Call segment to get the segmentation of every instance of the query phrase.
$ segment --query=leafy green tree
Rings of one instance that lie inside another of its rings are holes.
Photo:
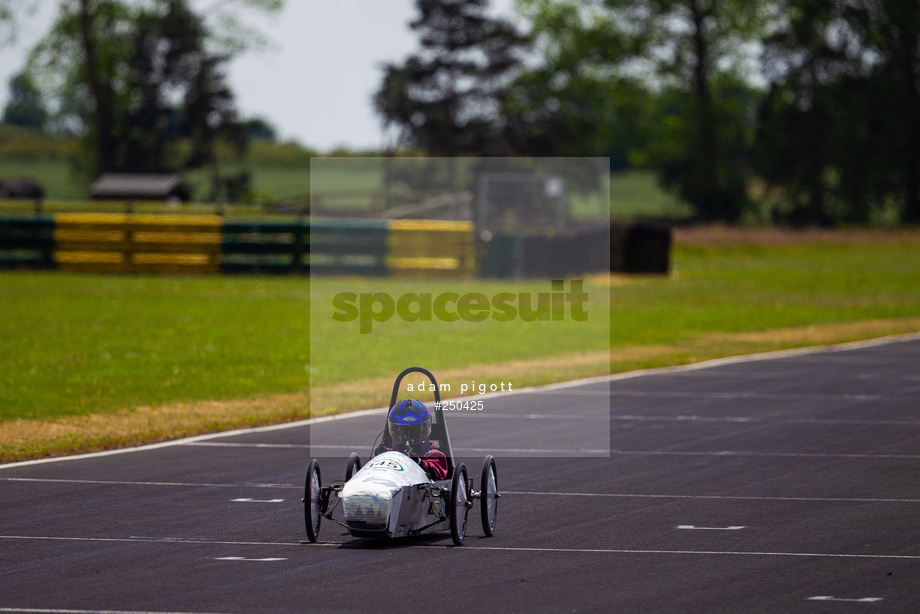
[[[278,132],[276,127],[268,120],[262,117],[253,117],[246,121],[245,126],[249,140],[262,140],[275,143],[278,139]]]
[[[397,135],[397,145],[419,147],[434,155],[447,156],[469,153],[500,155],[508,152],[508,145],[504,138],[500,111],[509,81],[521,62],[528,43],[509,21],[489,17],[486,13],[487,0],[415,0],[419,17],[409,25],[419,36],[421,49],[400,64],[385,65],[383,81],[374,98],[374,104],[386,127],[394,129]]]
[[[48,113],[40,92],[27,73],[20,73],[11,78],[9,86],[10,96],[3,113],[3,123],[11,125],[35,129],[44,132],[48,119]]]
[[[210,199],[214,200],[219,197],[221,181],[217,149],[218,142],[224,140],[241,153],[245,151],[248,138],[245,125],[238,120],[232,92],[226,84],[224,75],[221,70],[223,58],[211,57],[204,60],[195,72],[183,108],[185,119],[185,132],[192,144],[191,153],[185,166],[192,168],[208,168],[211,181],[211,190]]]
[[[552,76],[543,82],[557,87],[575,102],[559,103],[557,121],[568,117],[587,122],[579,133],[590,135],[589,122],[605,118],[614,125],[637,125],[647,129],[646,136],[624,127],[612,133],[597,122],[595,133],[610,138],[631,137],[635,159],[656,168],[663,183],[677,190],[703,217],[736,220],[746,204],[747,152],[752,134],[751,98],[756,92],[748,85],[752,50],[772,16],[771,3],[760,0],[518,0],[525,15],[531,19]],[[606,113],[590,97],[578,96],[578,90],[586,83],[595,91],[603,91],[605,80],[608,100]],[[578,103],[593,109],[593,113],[578,112]],[[584,146],[589,152],[597,147],[586,138]]]
[[[88,150],[94,154],[89,175],[107,171],[165,171],[206,167],[211,172],[211,196],[216,198],[222,184],[218,166],[217,143],[224,140],[242,152],[246,133],[238,119],[232,92],[226,83],[223,66],[243,44],[234,46],[212,33],[204,17],[194,12],[186,0],[153,0],[131,3],[120,0],[64,0],[52,33],[33,50],[30,67],[45,82],[57,101],[57,124],[83,132]],[[239,0],[241,4],[276,10],[281,4],[276,0]],[[180,157],[179,138],[189,141],[189,155]],[[230,3],[217,4],[212,11]]]
[[[520,72],[509,86],[503,109],[509,133],[513,137],[516,151],[535,156],[609,156],[614,167],[625,167],[646,142],[645,136],[654,101],[651,89],[644,80],[620,68],[627,54],[624,40],[611,31],[606,21],[594,19],[594,15],[577,2],[546,4],[529,3],[524,8],[532,23],[535,42],[542,55],[542,63],[534,66],[532,62]]]
[[[767,66],[771,82],[770,94],[760,111],[761,125],[758,141],[758,168],[765,178],[789,194],[789,206],[779,212],[782,220],[807,223],[867,222],[894,206],[904,221],[920,222],[920,81],[920,4],[906,0],[862,0],[855,2],[818,2],[814,0],[787,0],[782,4],[788,21],[766,43]]]

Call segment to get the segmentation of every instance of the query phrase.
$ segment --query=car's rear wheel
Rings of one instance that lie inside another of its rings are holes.
[[[356,452],[352,452],[349,456],[346,469],[345,478],[346,482],[352,478],[360,469],[362,465],[361,464],[360,456]]]
[[[494,534],[496,520],[498,492],[496,463],[493,457],[490,455],[484,458],[482,470],[480,498],[481,516],[482,525],[485,536],[490,537]]]
[[[465,537],[468,512],[468,478],[465,465],[461,463],[455,470],[451,483],[450,496],[450,507],[451,511],[450,520],[450,527],[452,539],[455,545],[461,546]]]
[[[306,472],[304,505],[305,507],[305,523],[307,536],[310,542],[317,542],[322,517],[320,508],[321,492],[321,476],[320,469],[317,459],[312,459],[309,464]]]

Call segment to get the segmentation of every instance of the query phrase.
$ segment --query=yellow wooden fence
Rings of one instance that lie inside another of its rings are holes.
[[[55,259],[60,270],[92,272],[145,273],[214,273],[218,271],[221,246],[221,217],[216,215],[171,215],[104,213],[57,213],[55,217],[54,237],[56,245]]]
[[[387,254],[386,263],[392,275],[400,277],[421,278],[441,277],[460,278],[473,276],[475,269],[475,249],[473,232],[474,226],[472,222],[465,221],[411,220],[389,220],[387,224]]]

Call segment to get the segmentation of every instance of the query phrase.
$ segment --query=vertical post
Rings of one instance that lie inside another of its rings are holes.
[[[130,209],[134,209],[130,206],[127,219],[126,220],[122,229],[124,238],[124,248],[122,252],[122,262],[126,267],[126,272],[133,272],[133,257],[135,249],[134,240],[134,232],[132,226],[131,213]]]
[[[564,229],[566,224],[566,210],[567,206],[566,187],[565,179],[557,178],[560,184],[558,197],[557,218],[557,228],[560,230]]]
[[[293,239],[291,247],[292,260],[291,265],[291,273],[296,274],[301,273],[303,267],[302,263],[302,259],[304,251],[304,242],[303,240],[305,228],[302,216],[296,220],[293,230]]]
[[[476,232],[481,232],[486,230],[486,216],[488,180],[487,173],[481,173],[478,178],[476,224]]]

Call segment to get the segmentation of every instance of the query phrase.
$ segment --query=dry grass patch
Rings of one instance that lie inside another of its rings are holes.
[[[275,424],[307,418],[309,414],[309,396],[306,392],[227,401],[203,401],[173,404],[157,407],[145,407],[109,414],[97,414],[61,418],[54,420],[18,420],[0,423],[0,462],[4,462],[120,448],[226,430]]]
[[[758,344],[767,344],[775,346],[804,346],[839,343],[920,331],[920,318],[905,318],[890,320],[873,320],[828,324],[824,324],[741,333],[709,333],[704,336],[707,340],[715,342],[728,342]]]

